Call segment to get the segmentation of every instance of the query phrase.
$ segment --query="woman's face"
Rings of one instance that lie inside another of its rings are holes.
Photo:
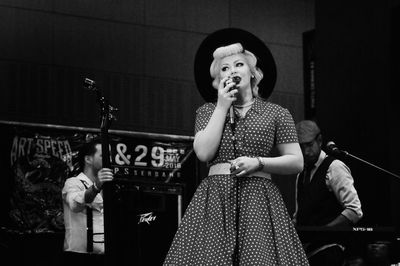
[[[239,84],[236,85],[240,88],[242,87],[244,88],[248,87],[251,88],[250,82],[251,78],[251,73],[250,68],[244,55],[242,54],[236,54],[234,55],[228,56],[221,59],[220,70],[220,78],[222,79],[225,77],[232,77],[237,76],[241,78],[241,80]]]

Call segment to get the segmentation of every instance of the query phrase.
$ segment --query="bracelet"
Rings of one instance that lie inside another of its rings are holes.
[[[97,193],[98,193],[102,190],[98,188],[95,182],[93,184],[94,191]]]
[[[256,159],[257,159],[259,164],[256,170],[257,171],[262,171],[265,165],[263,161],[262,162],[261,157],[256,157]]]

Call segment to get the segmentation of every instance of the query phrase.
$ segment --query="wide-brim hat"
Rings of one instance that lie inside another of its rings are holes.
[[[258,85],[259,89],[258,92],[261,98],[267,99],[271,94],[275,85],[277,77],[276,66],[275,61],[269,49],[263,41],[253,34],[242,29],[236,28],[227,28],[218,30],[208,35],[200,45],[196,53],[194,63],[194,72],[196,85],[201,95],[206,102],[212,102],[217,100],[217,90],[212,85],[213,78],[210,75],[210,66],[213,60],[213,53],[217,48],[235,43],[241,43],[244,49],[253,53],[257,58],[257,66],[264,72],[264,77]]]

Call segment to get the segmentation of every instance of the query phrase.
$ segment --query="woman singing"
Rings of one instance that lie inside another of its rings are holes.
[[[238,29],[228,29],[217,32],[208,40],[208,50],[214,40],[216,46],[213,51],[209,72],[217,99],[206,102],[196,111],[194,150],[198,159],[208,163],[209,173],[199,185],[187,209],[163,265],[291,265],[295,266],[308,265],[307,259],[278,188],[271,180],[271,174],[296,174],[303,170],[303,160],[293,119],[288,110],[263,98],[271,91],[276,79],[275,64],[266,45],[259,45],[263,49],[258,56],[246,46],[262,42],[249,33]],[[264,69],[258,66],[256,55],[263,60]],[[264,76],[267,80],[264,87],[258,86]],[[273,148],[280,154],[272,157]],[[223,41],[230,43],[221,45]]]

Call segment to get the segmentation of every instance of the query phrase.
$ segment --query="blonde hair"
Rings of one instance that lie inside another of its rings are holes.
[[[215,50],[213,54],[214,59],[210,67],[210,74],[213,79],[212,86],[217,89],[220,82],[220,76],[219,76],[221,60],[226,57],[237,54],[243,54],[246,61],[249,66],[252,77],[251,82],[251,86],[254,96],[258,96],[258,85],[260,81],[261,81],[263,77],[263,73],[261,69],[257,67],[257,59],[255,55],[251,52],[244,49],[240,43],[236,43],[229,45],[220,47]]]

